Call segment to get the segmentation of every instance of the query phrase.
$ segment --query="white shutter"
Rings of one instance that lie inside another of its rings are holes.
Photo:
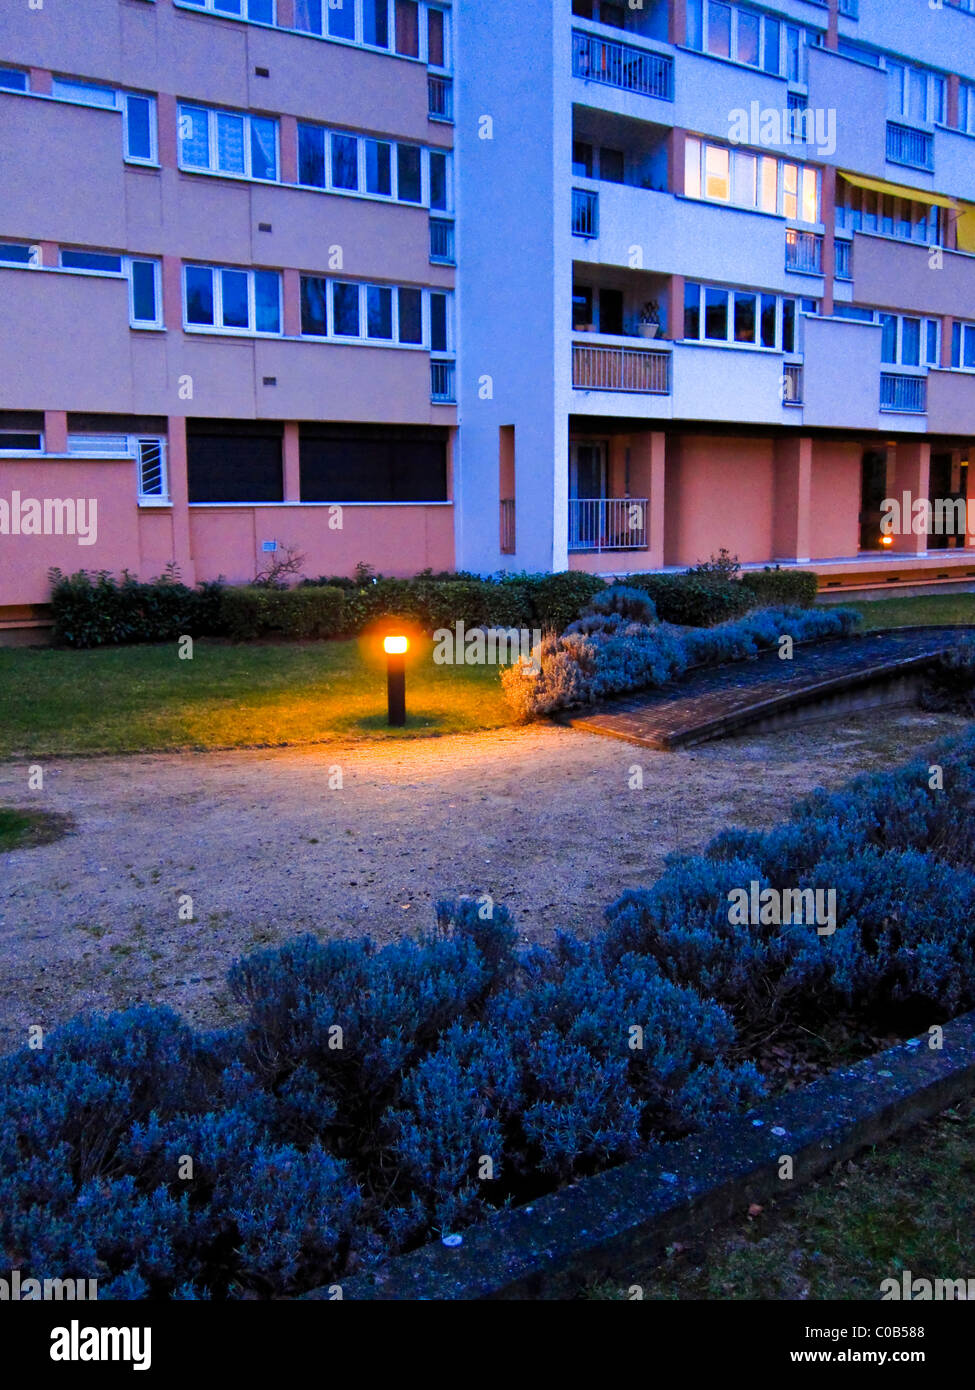
[[[139,499],[166,500],[168,492],[166,480],[164,440],[158,438],[139,438],[135,441],[138,461]]]

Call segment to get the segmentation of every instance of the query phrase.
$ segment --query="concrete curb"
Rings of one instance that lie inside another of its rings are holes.
[[[430,1244],[342,1284],[345,1300],[468,1300],[572,1296],[587,1279],[616,1273],[625,1277],[639,1261],[657,1258],[672,1240],[697,1235],[748,1206],[807,1184],[842,1159],[933,1116],[975,1091],[975,1015],[974,1011],[944,1026],[942,1050],[930,1050],[927,1036],[907,1042],[683,1140],[653,1147],[642,1157],[508,1212],[464,1233],[462,1246]],[[779,1177],[779,1159],[791,1155],[795,1177],[787,1182]],[[329,1299],[328,1289],[305,1294],[306,1299]]]

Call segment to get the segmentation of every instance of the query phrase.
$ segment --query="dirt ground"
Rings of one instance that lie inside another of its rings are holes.
[[[875,711],[666,754],[550,725],[392,745],[334,745],[305,749],[62,760],[44,766],[44,791],[28,791],[26,763],[0,764],[0,803],[69,814],[76,828],[62,840],[0,855],[0,1053],[21,1044],[29,1024],[51,1026],[85,1007],[120,1007],[139,1001],[167,1002],[198,1023],[217,1023],[230,1017],[224,975],[236,956],[309,930],[324,938],[365,933],[383,941],[430,924],[437,898],[485,892],[511,909],[526,939],[547,941],[557,927],[591,932],[620,890],[653,882],[667,852],[699,848],[730,823],[762,828],[783,819],[792,801],[818,785],[834,787],[860,772],[892,766],[963,723],[912,709]],[[180,917],[182,894],[192,897],[192,922]],[[631,787],[633,767],[642,767],[643,790]]]

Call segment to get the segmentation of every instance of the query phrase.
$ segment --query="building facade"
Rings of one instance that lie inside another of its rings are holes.
[[[425,569],[585,569],[620,574],[693,564],[726,547],[746,564],[811,564],[827,586],[975,578],[975,528],[966,524],[969,453],[975,433],[975,0],[786,0],[758,5],[700,0],[90,0],[83,6],[3,2],[0,72],[0,627],[41,620],[49,566],[157,574],[173,562],[185,580],[248,580],[283,546],[301,551],[306,574],[351,573],[360,562],[399,576]],[[71,502],[97,501],[97,528],[71,534]],[[907,502],[907,523],[884,527],[885,498]],[[937,507],[912,525],[914,503]]]

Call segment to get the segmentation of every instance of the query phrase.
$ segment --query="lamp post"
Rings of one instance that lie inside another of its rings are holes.
[[[392,727],[404,727],[406,720],[405,693],[405,655],[408,649],[408,639],[404,636],[387,636],[384,640],[384,650],[387,656],[388,724]]]

